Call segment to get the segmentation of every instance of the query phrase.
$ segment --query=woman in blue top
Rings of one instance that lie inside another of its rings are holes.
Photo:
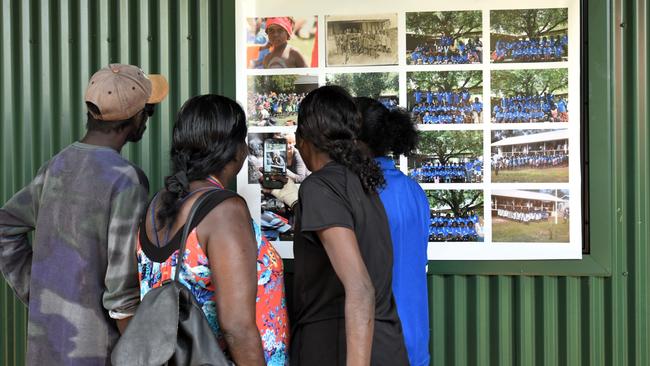
[[[366,97],[355,98],[363,119],[360,140],[365,143],[371,153],[379,164],[384,174],[386,185],[379,193],[387,214],[393,245],[394,256],[392,289],[396,300],[398,313],[401,320],[410,364],[414,366],[428,365],[430,356],[428,351],[429,335],[428,307],[426,277],[427,253],[430,219],[428,200],[422,188],[396,168],[392,159],[386,156],[390,153],[394,156],[407,155],[415,150],[418,139],[417,129],[407,111],[396,109],[390,111],[377,101]]]

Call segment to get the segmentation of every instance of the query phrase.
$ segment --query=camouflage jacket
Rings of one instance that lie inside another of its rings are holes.
[[[76,142],[64,149],[41,168],[32,182],[12,197],[0,210],[0,268],[5,278],[16,294],[29,308],[27,365],[110,365],[110,353],[119,335],[115,320],[133,315],[139,302],[139,287],[135,251],[137,226],[147,202],[148,182],[143,172],[112,149]],[[27,234],[34,230],[33,242],[30,246]]]

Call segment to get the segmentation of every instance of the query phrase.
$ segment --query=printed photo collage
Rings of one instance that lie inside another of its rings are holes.
[[[248,18],[246,46],[247,110],[249,125],[248,184],[261,184],[268,164],[284,166],[286,176],[299,184],[310,174],[295,147],[295,130],[299,103],[306,94],[321,85],[335,84],[345,88],[354,96],[368,96],[379,100],[388,108],[404,108],[410,111],[421,132],[419,148],[411,157],[394,157],[400,169],[423,186],[430,204],[430,242],[501,243],[569,243],[569,123],[579,123],[569,119],[569,71],[568,8],[490,10],[485,17],[484,10],[415,12],[357,15],[316,15],[305,17]],[[262,187],[260,198],[261,227],[270,240],[291,241],[293,217],[288,208]]]

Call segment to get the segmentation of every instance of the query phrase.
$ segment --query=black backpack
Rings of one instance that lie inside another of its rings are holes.
[[[180,262],[177,266],[174,280],[165,281],[160,287],[151,290],[144,297],[129,325],[112,351],[111,360],[114,366],[158,366],[162,365],[177,366],[229,366],[234,364],[227,360],[219,345],[217,338],[209,324],[200,306],[188,288],[178,281],[187,238],[193,217],[201,204],[209,195],[221,194],[220,201],[233,196],[233,192],[225,190],[214,190],[201,195],[193,205],[185,225],[180,243],[179,254]]]

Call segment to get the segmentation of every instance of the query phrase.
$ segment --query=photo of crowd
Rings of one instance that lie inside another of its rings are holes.
[[[569,143],[569,132],[566,128],[557,130],[497,130],[492,132],[492,144],[491,148],[492,156],[492,182],[528,182],[532,183],[547,182],[568,182],[569,176]]]
[[[419,124],[458,124],[483,123],[483,111],[482,94],[482,71],[448,71],[446,72],[411,72],[407,74],[408,107]]]
[[[295,68],[318,67],[318,44],[317,40],[318,28],[317,16],[303,18],[285,17],[248,18],[246,23],[247,37],[247,68],[254,69]]]
[[[491,123],[526,123],[549,122],[569,122],[568,99],[568,69],[546,69],[544,70],[498,70],[492,72],[492,94],[491,98],[492,106]]]
[[[546,189],[542,190],[496,190],[492,192],[492,237],[494,242],[569,242],[569,191],[562,189]]]
[[[482,168],[483,164],[481,156],[477,159],[467,159],[454,163],[441,164],[438,162],[434,163],[430,161],[425,162],[416,168],[412,169],[410,176],[420,183],[477,183],[482,177]]]
[[[270,76],[248,76],[249,87],[248,92],[247,109],[249,125],[254,126],[288,126],[295,125],[297,121],[298,106],[308,92],[318,87],[318,77],[313,75],[274,75]]]
[[[484,240],[483,227],[483,192],[480,190],[427,190],[426,194],[429,201],[431,217],[430,216],[429,242],[481,242]]]
[[[408,65],[428,65],[481,63],[483,50],[482,37],[482,11],[449,11],[447,12],[418,12],[406,13],[406,60]]]
[[[420,134],[420,141],[416,154],[408,158],[408,168],[409,176],[420,183],[479,183],[483,181],[483,142],[482,131],[427,131]]]
[[[490,11],[491,28],[491,61],[497,63],[520,62],[553,62],[566,61],[568,57],[568,9],[564,8],[548,9],[500,10]]]
[[[396,65],[398,61],[397,54],[397,14],[386,14],[384,15],[352,16],[326,16],[327,32],[326,31],[327,66],[370,65]]]

